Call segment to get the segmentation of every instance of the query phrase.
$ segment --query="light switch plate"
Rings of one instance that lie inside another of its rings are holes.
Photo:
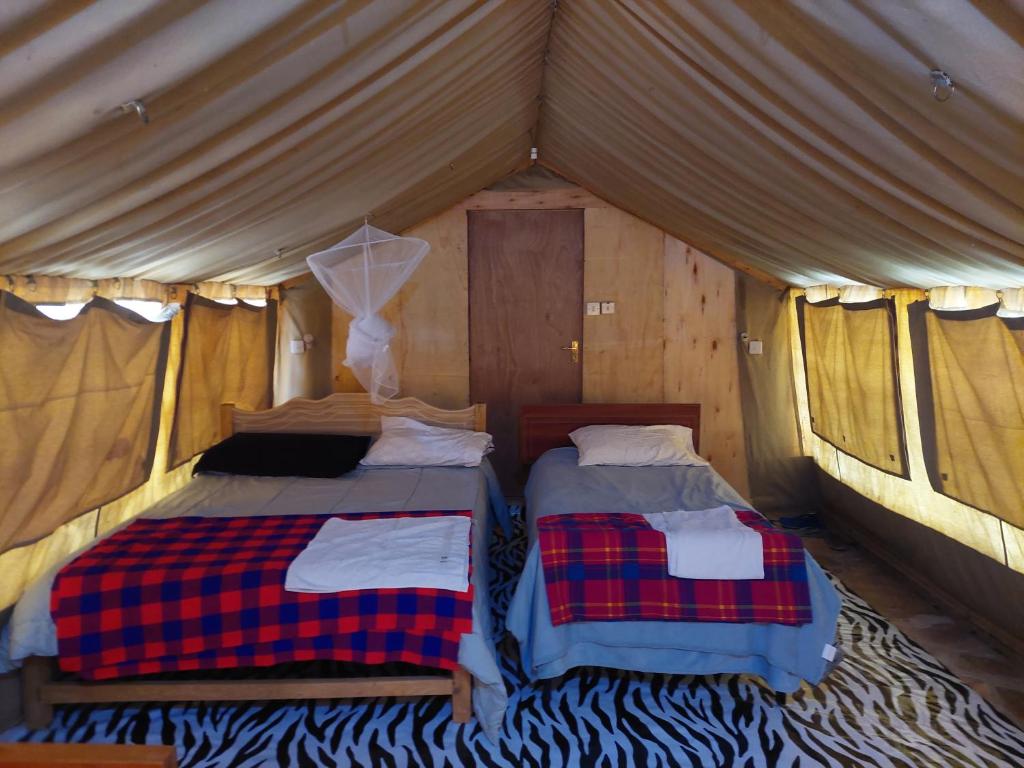
[[[615,314],[615,302],[610,301],[608,302],[601,302],[600,306],[601,314]]]
[[[752,355],[761,355],[763,352],[763,341],[759,339],[753,339],[748,342],[748,353]]]
[[[586,307],[586,316],[596,316],[601,314],[601,302],[587,302]]]

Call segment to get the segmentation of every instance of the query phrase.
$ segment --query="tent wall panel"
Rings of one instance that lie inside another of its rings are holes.
[[[93,299],[75,319],[55,322],[10,293],[0,293],[0,344],[4,359],[0,374],[0,431],[10,437],[0,444],[0,511],[0,550],[30,544],[85,512],[122,495],[146,482],[153,463],[169,339],[169,326],[149,322],[105,299]]]
[[[277,335],[276,322],[276,302],[270,302],[262,309],[243,304],[225,305],[190,294],[184,308],[185,322],[182,365],[177,388],[178,394],[169,460],[172,467],[179,466],[221,439],[220,405],[231,402],[244,409],[257,410],[271,407],[273,398],[273,373]]]
[[[909,471],[907,479],[879,470],[839,450],[811,431],[803,355],[798,331],[791,332],[790,341],[793,357],[793,372],[802,440],[805,452],[826,473],[877,504],[959,542],[1016,572],[1024,573],[1024,559],[1017,556],[1017,543],[1022,535],[1021,529],[984,512],[935,491],[929,480],[924,455],[918,408],[916,381],[908,318],[908,305],[925,300],[925,292],[912,289],[902,289],[887,292],[895,303],[895,311],[900,378],[900,389]],[[792,329],[797,329],[797,300],[799,292],[790,290],[787,304]]]
[[[1014,606],[1024,605],[1024,573],[1007,568],[950,537],[881,506],[824,472],[819,472],[826,508],[826,522],[861,542],[873,552],[902,572],[904,576],[960,614],[969,617],[977,626],[1024,655],[1024,611],[1014,610]]]
[[[737,327],[752,339],[760,339],[764,345],[762,355],[751,355],[740,345],[739,370],[752,502],[760,509],[804,509],[816,507],[820,499],[813,461],[804,455],[800,437],[792,365],[790,318],[786,294],[747,275],[738,275],[736,283]]]
[[[735,272],[635,217],[573,187],[552,189],[546,188],[480,192],[442,214],[404,233],[428,240],[433,249],[382,315],[398,328],[393,347],[404,393],[444,407],[465,407],[469,398],[468,291],[465,210],[479,206],[558,208],[584,206],[584,269],[585,301],[616,301],[616,314],[584,318],[583,363],[584,400],[595,402],[701,402],[704,407],[701,447],[725,478],[744,494],[748,492],[746,451],[738,382],[735,313]],[[342,364],[350,316],[334,306],[332,329],[334,390],[360,391],[359,385]]]
[[[310,276],[280,288],[277,349],[275,366],[274,405],[279,404],[296,397],[320,399],[333,391],[331,376],[331,328],[332,302],[321,286]],[[292,340],[302,340],[305,335],[313,335],[313,344],[300,353],[293,353],[290,347]]]
[[[5,576],[0,582],[0,606],[6,608],[13,605],[30,582],[68,555],[89,543],[96,535],[99,511],[94,509],[59,527],[43,539],[27,545],[11,549],[0,555],[0,568]]]

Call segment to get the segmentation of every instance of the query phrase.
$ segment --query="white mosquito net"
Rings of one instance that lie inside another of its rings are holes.
[[[307,261],[314,275],[335,303],[354,317],[349,327],[345,364],[350,369],[375,402],[392,398],[399,392],[398,374],[390,352],[390,341],[394,335],[394,328],[377,313],[398,291],[430,250],[430,245],[422,239],[398,236],[365,224],[348,238],[326,250],[307,257]]]

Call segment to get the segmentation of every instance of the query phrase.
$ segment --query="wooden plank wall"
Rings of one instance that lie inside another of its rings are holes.
[[[700,402],[702,406],[702,453],[737,490],[749,499],[746,453],[738,371],[739,346],[735,301],[736,271],[667,234],[664,243],[664,398],[666,402]]]
[[[702,404],[702,452],[741,494],[748,495],[747,470],[739,390],[734,271],[649,224],[574,187],[566,190],[483,192],[404,233],[430,241],[433,250],[383,314],[398,330],[392,350],[401,375],[402,393],[448,409],[469,405],[468,265],[465,210],[470,209],[585,207],[584,301],[616,301],[616,314],[584,318],[583,359],[583,398],[585,402],[697,402]],[[336,391],[361,391],[350,372],[342,364],[349,317],[335,306],[333,341]]]
[[[665,235],[660,230],[616,208],[587,208],[585,215],[584,301],[615,301],[615,314],[584,317],[583,388],[585,402],[663,402],[664,317],[662,297],[664,288],[663,255]]]

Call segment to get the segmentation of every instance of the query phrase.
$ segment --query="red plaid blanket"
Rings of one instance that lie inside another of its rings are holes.
[[[812,616],[803,547],[798,536],[777,531],[755,511],[736,511],[740,521],[761,533],[764,542],[764,580],[694,580],[669,576],[664,535],[651,527],[640,514],[573,514],[544,517],[537,522],[547,596],[553,625],[579,621],[632,621],[637,620],[799,624],[811,622]]]
[[[460,635],[472,632],[473,585],[464,593],[435,589],[382,589],[319,594],[287,592],[284,588],[286,570],[328,518],[322,514],[266,517],[139,519],[82,554],[59,572],[51,596],[51,611],[56,624],[60,667],[94,680],[157,672],[270,665],[293,661],[323,659],[375,664],[397,661],[444,669],[456,669]],[[345,519],[472,513],[431,511],[344,515]]]

